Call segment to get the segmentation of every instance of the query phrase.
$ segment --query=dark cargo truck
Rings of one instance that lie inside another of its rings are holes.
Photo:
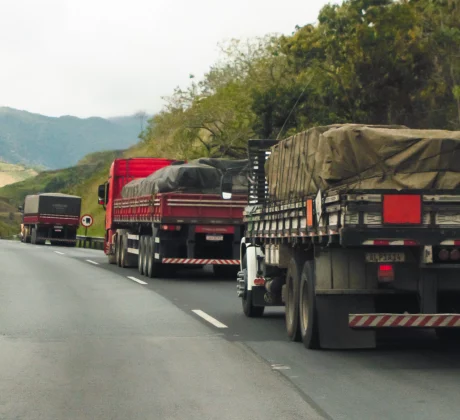
[[[76,236],[80,221],[81,203],[81,198],[77,196],[68,195],[57,193],[41,193],[43,194],[30,195],[26,196],[23,207],[19,208],[23,213],[23,230],[22,241],[38,245],[44,244],[48,239],[52,245],[59,244],[70,246],[76,246]]]
[[[315,128],[278,142],[270,140],[249,140],[250,171],[249,202],[244,212],[245,232],[241,244],[241,268],[237,281],[237,292],[242,301],[243,311],[249,317],[263,316],[265,307],[285,305],[286,334],[293,341],[302,341],[307,348],[368,348],[376,346],[376,333],[381,330],[398,329],[432,328],[441,339],[460,339],[460,132],[357,125],[336,125]],[[226,197],[231,196],[231,189],[222,190]]]

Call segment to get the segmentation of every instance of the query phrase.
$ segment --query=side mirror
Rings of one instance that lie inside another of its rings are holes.
[[[19,206],[18,209],[19,212],[23,213],[23,206]]]
[[[225,172],[221,179],[221,196],[224,200],[228,200],[232,198],[233,180],[233,174],[230,172]]]
[[[106,197],[105,190],[105,184],[102,184],[98,186],[98,204],[100,205],[104,205],[106,204],[105,195]]]

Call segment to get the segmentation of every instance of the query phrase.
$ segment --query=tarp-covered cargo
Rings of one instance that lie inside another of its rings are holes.
[[[418,130],[394,126],[374,126],[354,124],[346,124],[313,128],[281,141],[274,147],[265,167],[270,197],[275,200],[285,200],[296,197],[303,197],[314,194],[320,189],[324,191],[332,188],[349,189],[452,189],[460,187],[460,132],[440,130]]]
[[[33,215],[40,214],[57,215],[76,216],[80,216],[81,206],[81,197],[57,193],[41,193],[43,194],[29,195],[25,197],[24,208],[24,215]]]
[[[220,170],[222,174],[229,170],[231,170],[233,174],[233,181],[232,192],[235,194],[246,194],[248,190],[248,183],[247,174],[248,160],[246,159],[235,160],[215,158],[200,158],[189,162],[212,166]],[[220,194],[220,190],[216,192]],[[220,189],[220,183],[219,186]]]
[[[239,170],[247,166],[247,160],[234,161],[223,159],[200,158],[185,164],[174,164],[163,168],[153,173],[145,178],[132,181],[124,186],[121,194],[123,198],[129,198],[148,195],[165,192],[178,192],[212,194],[219,194],[222,174],[229,169]],[[245,177],[235,177],[235,192],[247,192],[247,187]]]

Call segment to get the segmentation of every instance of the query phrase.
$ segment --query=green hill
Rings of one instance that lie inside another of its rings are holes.
[[[19,233],[20,225],[20,215],[17,211],[17,207],[22,204],[26,195],[44,192],[60,192],[78,195],[83,198],[83,212],[91,211],[99,223],[88,233],[94,236],[103,235],[103,223],[100,223],[104,218],[103,209],[97,205],[97,186],[106,180],[111,161],[123,155],[124,151],[107,151],[90,154],[81,159],[76,166],[58,170],[44,171],[32,178],[0,188],[0,237],[4,237]]]
[[[126,149],[137,142],[141,124],[140,116],[120,117],[106,119],[95,117],[83,119],[71,116],[65,116],[56,118],[35,114],[6,107],[0,107],[0,160],[11,163],[29,166],[40,166],[52,169],[69,167],[75,164],[87,154],[103,150]]]

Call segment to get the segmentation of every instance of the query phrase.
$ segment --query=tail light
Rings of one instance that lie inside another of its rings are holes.
[[[453,249],[450,253],[450,259],[454,261],[458,261],[460,258],[460,251],[457,249]]]
[[[394,281],[394,269],[393,265],[389,264],[379,264],[378,269],[378,281],[386,283],[386,282],[390,282]]]
[[[448,250],[446,249],[441,249],[439,252],[438,256],[441,261],[447,261],[449,258],[450,254]]]
[[[161,225],[161,229],[167,231],[179,231],[181,230],[181,226],[179,225]]]
[[[265,279],[260,277],[259,278],[255,278],[254,281],[254,285],[257,286],[261,286],[265,285]]]

